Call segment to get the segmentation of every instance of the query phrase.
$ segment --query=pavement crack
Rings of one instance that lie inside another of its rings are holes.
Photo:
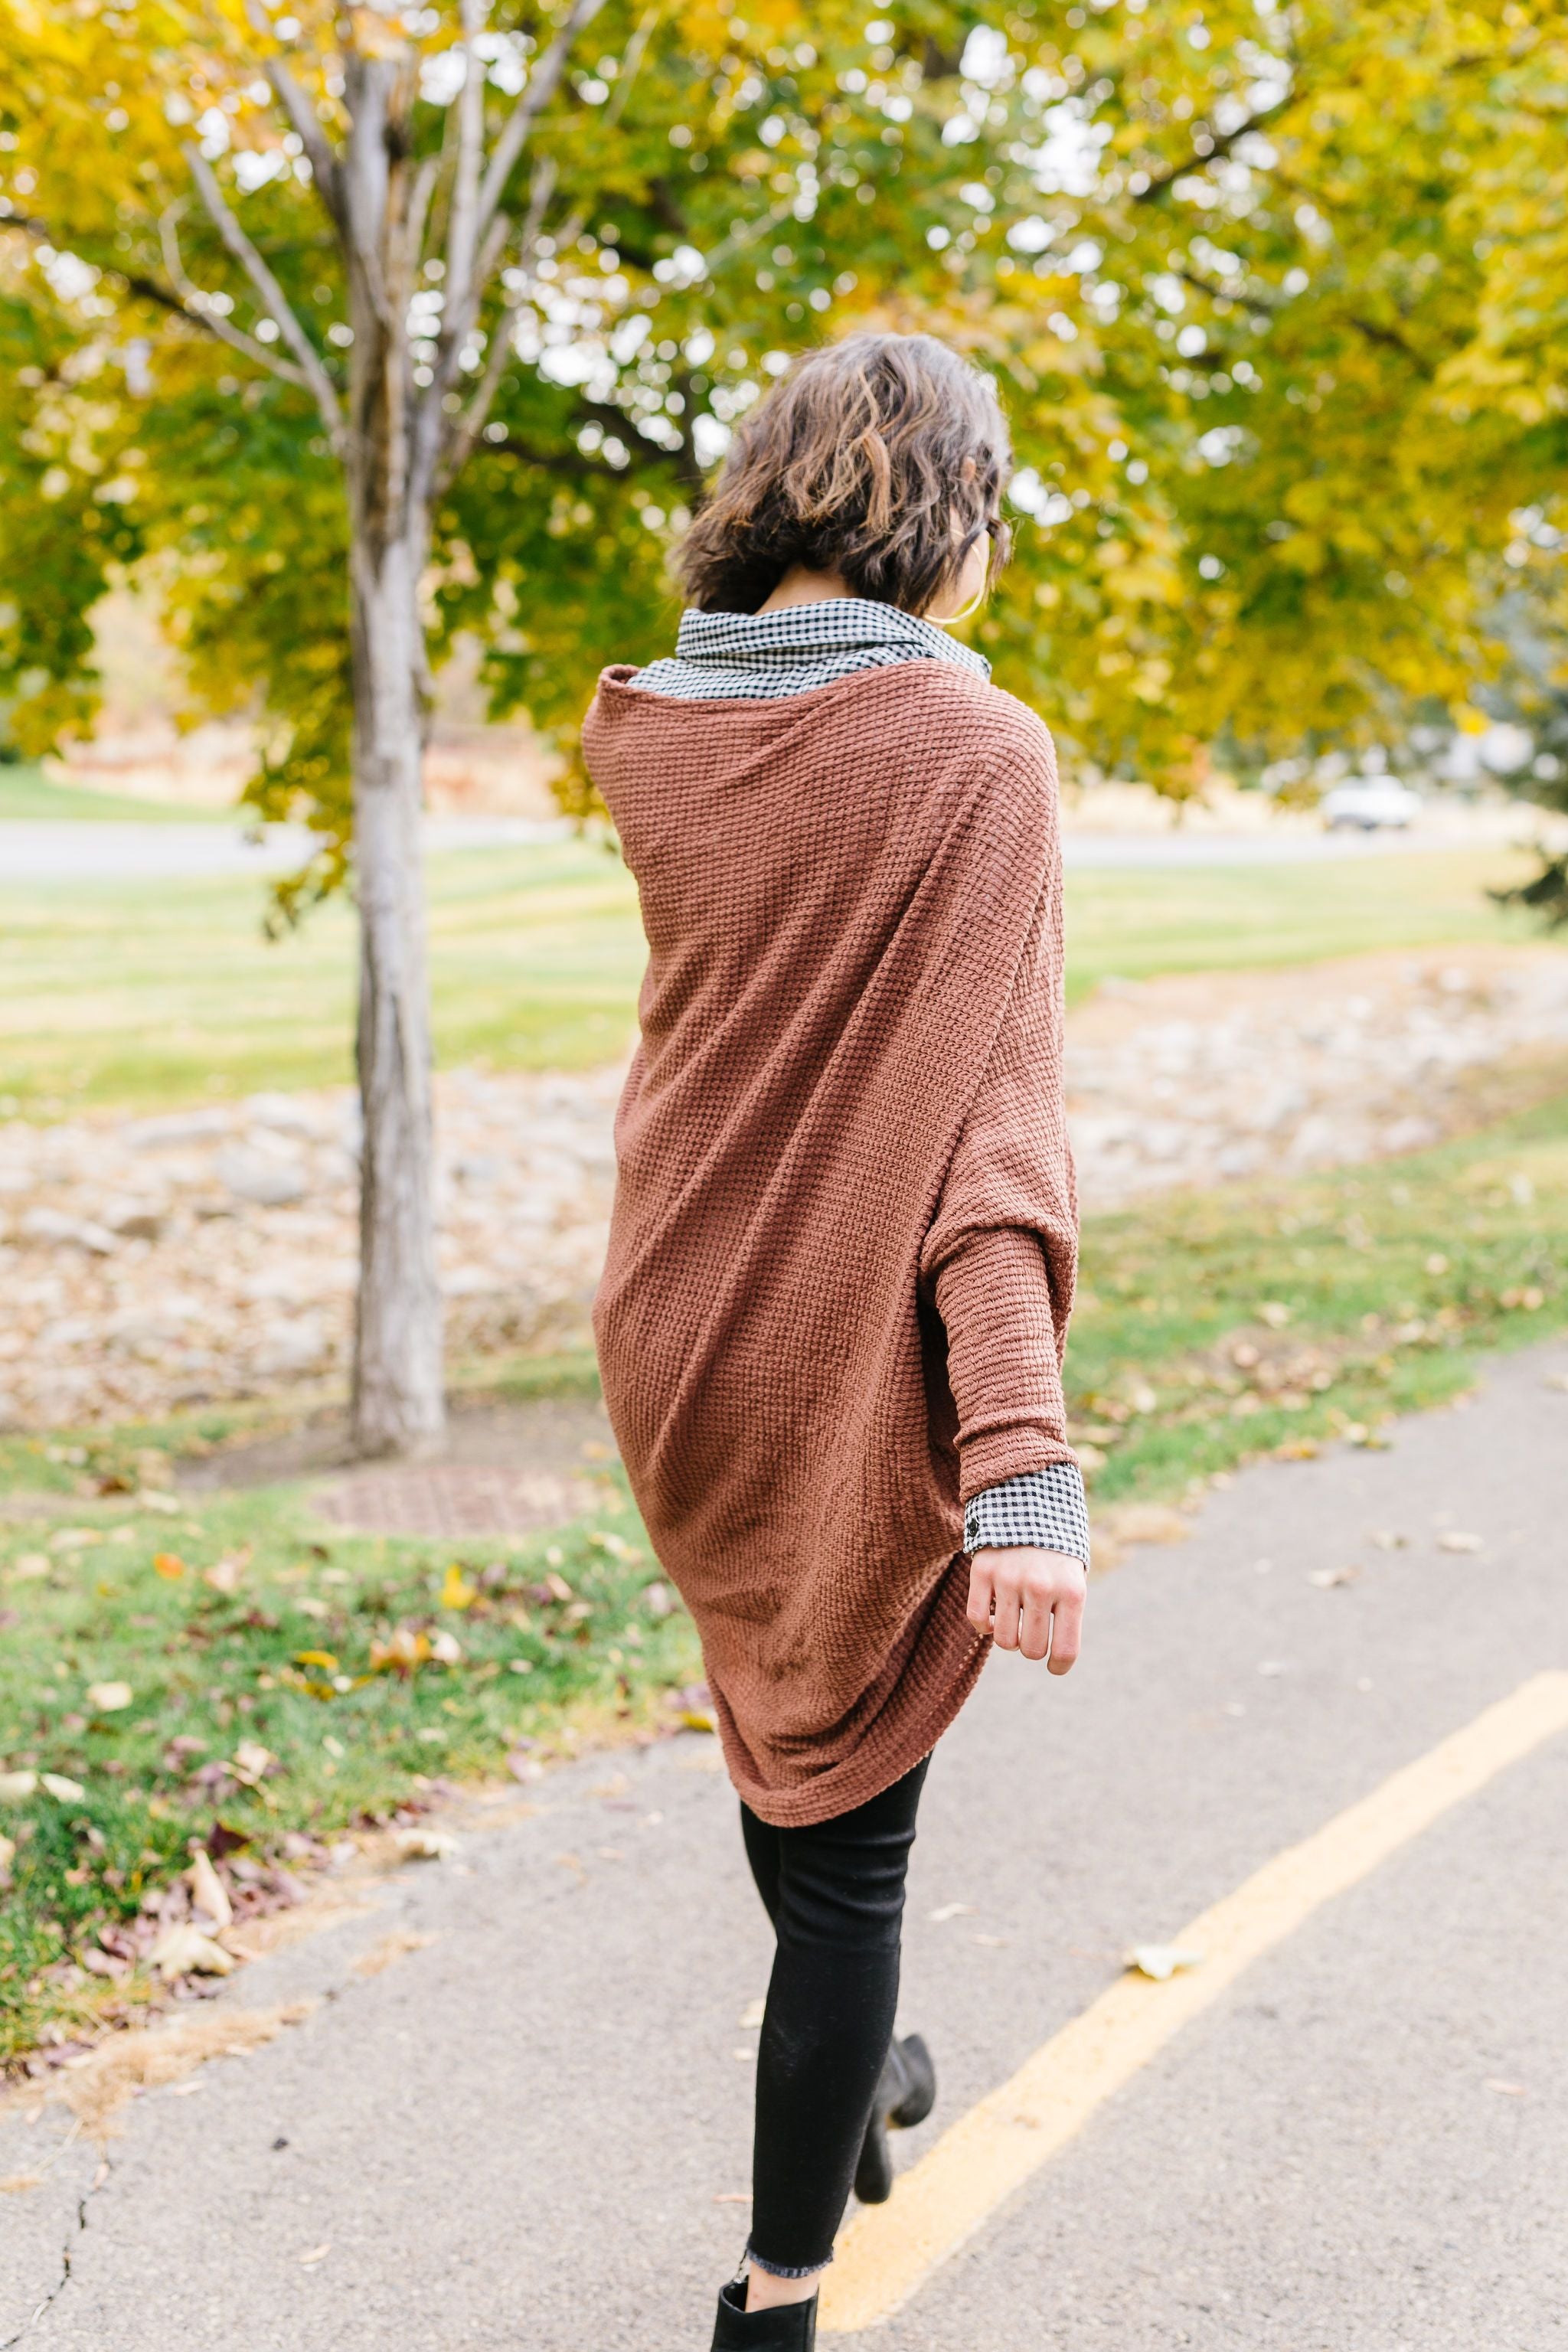
[[[16,2333],[0,2342],[0,2352],[14,2352],[63,2294],[73,2274],[73,2252],[87,2228],[89,2204],[111,2176],[113,2168],[108,2157],[101,2157],[91,2180],[77,2200],[74,2224],[62,2246],[59,2276]]]

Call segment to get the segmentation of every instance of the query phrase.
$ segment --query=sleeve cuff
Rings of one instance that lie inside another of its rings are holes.
[[[983,1489],[970,1499],[964,1512],[964,1549],[969,1554],[984,1548],[1027,1546],[1054,1550],[1079,1559],[1088,1570],[1091,1559],[1087,1499],[1079,1464],[1064,1460]]]

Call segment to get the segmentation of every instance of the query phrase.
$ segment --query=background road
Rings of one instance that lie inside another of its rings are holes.
[[[0,882],[193,879],[244,873],[282,873],[300,867],[313,853],[317,837],[303,824],[278,824],[254,829],[217,822],[164,823],[17,818],[0,825]],[[1113,870],[1292,865],[1426,852],[1468,845],[1484,849],[1540,829],[1532,819],[1444,810],[1407,832],[1305,831],[1281,825],[1279,830],[1228,834],[1203,830],[1095,833],[1067,828],[1063,861],[1072,868]],[[570,821],[502,816],[426,817],[421,831],[426,853],[516,846],[570,835]]]
[[[42,2187],[4,2200],[0,2336],[49,2352],[696,2352],[744,2234],[752,2032],[740,2021],[765,1986],[769,1947],[710,1740],[689,1738],[571,1768],[539,1787],[538,1811],[498,1829],[472,1812],[456,1858],[405,1870],[359,1918],[249,1968],[221,1996],[239,2009],[316,1996],[308,2022],[129,2109],[105,2171],[82,2140],[60,2153]],[[903,2011],[935,2044],[942,2085],[936,2117],[910,2138],[914,2154],[1112,1982],[1129,1944],[1159,1939],[1542,1668],[1568,1666],[1568,1352],[1561,1344],[1498,1364],[1469,1404],[1400,1425],[1390,1449],[1256,1466],[1209,1500],[1188,1543],[1138,1551],[1092,1590],[1084,1663],[1065,1683],[998,1659],[934,1766],[911,1878]],[[1568,2118],[1562,2021],[1568,2006],[1568,1738],[1544,1744],[1316,1916],[1184,2031],[874,2339],[891,2352],[1150,2352],[1173,2345],[1264,2352],[1559,2352],[1568,2338]],[[62,2137],[58,2109],[0,2124],[0,2175],[41,2168]],[[435,1939],[368,1978],[351,1964],[395,1929]],[[1324,1590],[1311,1573],[1347,1566],[1361,1575]]]

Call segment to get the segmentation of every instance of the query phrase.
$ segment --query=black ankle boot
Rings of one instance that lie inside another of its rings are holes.
[[[815,2352],[818,2303],[816,2292],[807,2301],[751,2312],[746,2307],[747,2284],[744,2280],[729,2283],[721,2290],[711,2352]]]
[[[892,2042],[883,2068],[855,2177],[855,2194],[863,2204],[885,2202],[892,2190],[893,2172],[886,2138],[889,2128],[908,2128],[924,2120],[931,2113],[935,2098],[934,2066],[926,2044],[919,2034]]]

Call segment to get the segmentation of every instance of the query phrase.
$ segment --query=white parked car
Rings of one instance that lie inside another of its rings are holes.
[[[1408,827],[1422,806],[1421,796],[1388,774],[1352,780],[1337,785],[1324,796],[1320,805],[1323,821],[1330,830],[1358,828],[1366,831]]]

